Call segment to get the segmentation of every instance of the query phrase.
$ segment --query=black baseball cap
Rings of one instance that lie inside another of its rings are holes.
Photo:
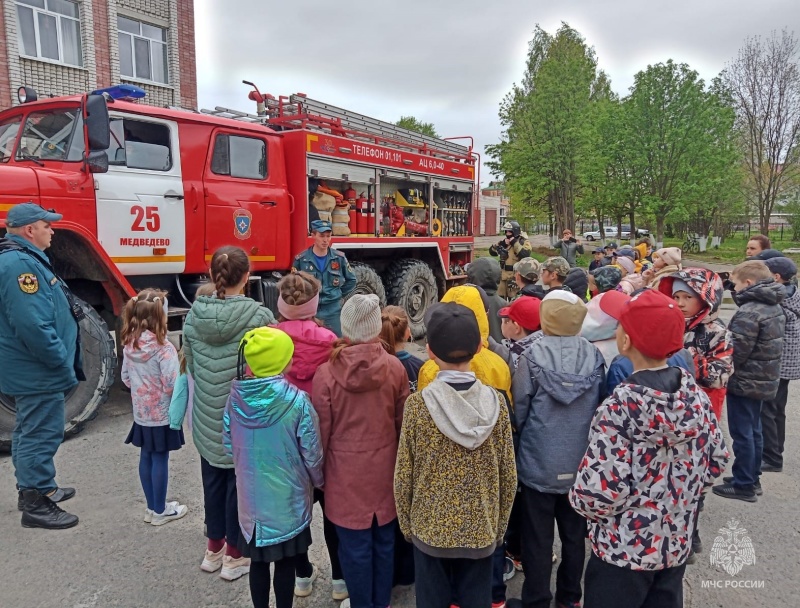
[[[467,307],[453,302],[435,304],[428,309],[425,316],[428,345],[430,349],[437,358],[448,363],[463,363],[471,360],[478,351],[481,345],[481,335],[477,320],[473,311]]]

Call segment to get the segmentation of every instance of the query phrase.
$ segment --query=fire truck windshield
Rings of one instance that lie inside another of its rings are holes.
[[[14,143],[19,130],[20,122],[20,117],[14,117],[1,124],[0,125],[0,162],[8,162],[12,155]]]
[[[16,160],[38,160],[83,161],[85,151],[81,112],[78,108],[33,112],[27,116],[16,154]]]

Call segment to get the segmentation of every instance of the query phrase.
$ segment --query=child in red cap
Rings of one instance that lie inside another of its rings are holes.
[[[519,357],[529,346],[542,336],[539,312],[541,301],[537,298],[518,298],[509,305],[499,310],[498,315],[502,322],[501,329],[504,338],[501,345],[490,338],[489,345],[491,350],[503,358],[509,366],[513,377]]]
[[[698,386],[691,373],[667,365],[667,357],[683,348],[684,318],[676,303],[660,292],[646,290],[606,311],[621,322],[616,332],[619,351],[633,362],[634,373],[617,386],[596,412],[590,433],[590,442],[570,494],[571,505],[589,520],[589,534],[593,551],[585,572],[585,608],[683,607],[682,582],[699,500],[703,489],[722,473],[729,456],[706,394]]]

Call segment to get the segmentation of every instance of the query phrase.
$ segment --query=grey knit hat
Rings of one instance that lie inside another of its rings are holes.
[[[377,296],[373,294],[354,294],[344,305],[341,312],[341,321],[342,335],[353,343],[362,343],[369,342],[379,336],[382,328],[380,304]]]

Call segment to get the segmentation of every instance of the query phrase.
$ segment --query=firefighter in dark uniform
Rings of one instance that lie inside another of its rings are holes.
[[[331,247],[332,226],[329,221],[315,220],[310,223],[314,245],[296,256],[293,265],[293,270],[308,272],[317,278],[322,284],[317,315],[337,336],[341,337],[340,317],[343,299],[355,289],[357,281],[356,277],[344,253]]]
[[[53,233],[51,223],[63,219],[61,215],[31,203],[21,203],[9,209],[5,223],[7,234],[0,242],[0,362],[0,391],[15,398],[16,420],[12,438],[12,460],[16,475],[23,526],[56,529],[72,527],[78,523],[78,517],[64,511],[56,504],[75,495],[74,488],[58,487],[55,480],[54,456],[63,440],[65,421],[65,394],[85,378],[82,371],[79,321],[83,314],[64,283],[55,273],[44,250],[49,247]]]
[[[530,242],[522,235],[519,223],[512,220],[505,223],[503,227],[505,234],[505,239],[490,247],[489,251],[490,255],[499,257],[501,266],[501,281],[497,292],[502,298],[512,299],[517,295],[519,288],[515,281],[514,265],[520,260],[530,256],[532,248]]]

